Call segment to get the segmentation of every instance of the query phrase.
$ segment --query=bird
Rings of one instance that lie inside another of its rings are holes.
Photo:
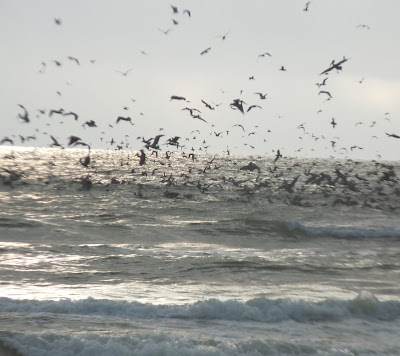
[[[181,111],[186,110],[190,112],[190,115],[194,116],[193,115],[193,111],[197,111],[197,112],[201,113],[201,111],[195,108],[190,108],[186,107],[182,109],[183,110]]]
[[[203,55],[207,53],[211,50],[211,47],[206,48],[208,49],[203,50],[200,54],[201,55]]]
[[[227,36],[229,33],[229,31],[227,32],[223,35],[220,35],[216,37],[221,37],[223,41],[224,40],[225,40]]]
[[[239,110],[243,115],[244,113],[243,104],[246,104],[243,100],[239,99],[234,99],[232,103],[230,104],[231,108],[235,109],[235,108]]]
[[[50,110],[49,115],[50,118],[53,114],[58,114],[62,115],[64,114],[64,110],[65,109],[61,108],[58,110],[53,110],[55,109]]]
[[[348,58],[342,57],[344,58],[337,63],[335,63],[335,60],[332,61],[330,66],[327,69],[320,73],[320,75],[325,74],[326,74],[332,70],[335,69],[338,71],[342,70],[342,66],[341,65],[347,61],[348,61]]]
[[[132,120],[131,117],[126,117],[118,116],[116,122],[117,123],[119,123],[121,120],[124,121],[130,122],[131,125],[134,125],[131,120]]]
[[[332,94],[331,96],[330,92],[321,90],[319,93],[319,94],[323,93],[321,94],[326,94],[330,97],[328,98],[332,98]]]
[[[124,72],[117,70],[115,71],[121,74],[126,77],[128,74],[133,68],[131,68],[129,69]]]
[[[266,56],[272,57],[271,56],[271,54],[269,52],[265,52],[263,53],[259,55],[258,55],[257,59],[261,57],[262,58]]]
[[[168,33],[173,29],[171,28],[170,28],[166,30],[164,30],[160,28],[158,28],[159,30],[160,31],[164,33],[164,35],[168,35]]]
[[[69,146],[77,142],[77,141],[81,141],[81,138],[72,135],[72,136],[67,137],[69,138],[69,141],[68,146]]]
[[[286,71],[286,68],[284,66],[280,66],[282,67],[278,70],[285,71]]]
[[[170,5],[174,14],[175,14],[179,12],[177,6],[171,5]]]
[[[88,120],[90,121],[86,121],[82,126],[84,127],[86,125],[89,127],[97,127],[96,122],[95,124],[94,120]]]
[[[141,166],[145,164],[146,156],[145,152],[144,152],[142,148],[140,151],[140,155],[138,152],[136,155],[137,156],[140,158],[139,165],[141,165]]]
[[[26,109],[23,105],[19,104],[17,105],[20,107],[24,110],[24,114],[22,115],[23,114],[18,114],[18,117],[23,120],[27,123],[29,123],[30,122],[29,115]]]
[[[356,28],[364,28],[370,30],[370,26],[369,26],[365,24],[359,24],[361,25],[357,25]]]
[[[61,18],[54,18],[55,24],[57,25],[61,25],[62,21],[61,22]]]
[[[67,112],[69,113],[64,113],[61,115],[65,116],[69,116],[69,115],[73,116],[75,120],[78,120],[78,115],[76,113],[72,112]]]
[[[89,163],[90,165],[90,161],[91,159],[89,154],[83,158],[79,158],[81,159],[79,160],[82,165],[82,166],[87,167],[88,167]]]
[[[263,100],[267,99],[267,93],[265,94],[259,93],[261,92],[255,92],[257,93],[253,93],[258,95],[261,97],[259,98]]]
[[[80,63],[78,59],[74,57],[70,56],[67,57],[67,58],[72,61],[76,62],[77,65],[80,65]]]
[[[161,137],[166,136],[162,134],[160,135],[155,136],[152,143],[147,145],[146,146],[147,149],[151,149],[149,148],[155,149],[159,149],[159,147],[158,143]],[[149,142],[151,140],[150,138]]]
[[[7,142],[11,144],[11,145],[15,145],[14,144],[13,140],[8,137],[4,137],[0,142],[0,144],[6,143]]]
[[[210,110],[214,110],[216,108],[213,107],[202,99],[201,98],[202,103],[204,103],[206,107],[210,109]]]
[[[249,108],[247,110],[248,113],[251,109],[255,108],[259,108],[262,109],[262,107],[258,105],[253,105],[249,106]]]
[[[393,134],[386,133],[386,134],[388,137],[392,137],[395,138],[400,139],[400,135],[395,134],[391,133]]]
[[[173,95],[170,97],[170,101],[175,100],[180,100],[187,101],[185,97]]]
[[[309,11],[309,6],[311,2],[310,1],[306,3],[304,9],[302,10],[306,12]]]
[[[59,144],[57,140],[52,136],[50,135],[51,138],[53,142],[50,146],[53,146],[51,147],[55,146],[63,148],[61,144]]]
[[[315,85],[317,85],[320,89],[321,86],[325,86],[326,85],[326,81],[330,78],[323,78],[325,79],[321,82],[323,83],[315,83]]]
[[[283,157],[282,154],[281,154],[279,149],[278,148],[275,159],[274,160],[275,163],[278,159]]]
[[[331,123],[331,124],[334,129],[337,124],[334,118],[332,118]]]
[[[184,9],[183,12],[184,15],[185,13],[190,17],[191,17],[191,13],[188,9]]]
[[[242,128],[243,131],[246,132],[244,127],[242,127],[244,126],[240,124],[236,124],[232,126],[235,127],[235,126],[238,127]]]

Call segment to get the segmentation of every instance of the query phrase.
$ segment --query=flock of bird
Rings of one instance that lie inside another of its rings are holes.
[[[159,133],[165,129],[160,127],[154,137],[146,138],[138,135],[135,139],[141,143],[142,147],[137,154],[140,165],[144,165],[146,161],[146,155],[150,151],[155,154],[165,148],[191,152],[191,159],[198,152],[207,152],[208,146],[206,137],[202,136],[202,143],[199,147],[195,148],[193,143],[204,129],[192,130],[186,138],[178,136]],[[212,129],[207,133],[219,139],[229,135],[232,130],[241,130],[244,138],[257,134],[258,126],[254,126],[249,132],[244,123],[237,123],[221,131],[215,131],[215,125],[207,119],[207,112],[215,111],[225,104],[198,98],[203,107],[194,106],[191,100],[181,95],[175,94],[170,96],[171,105],[176,101],[184,104],[178,108],[180,112],[185,112],[193,119],[202,122],[204,126]],[[20,142],[16,142],[17,135],[3,137],[0,141],[1,145],[33,144],[39,134],[49,135],[49,147],[86,147],[88,151],[87,156],[79,162],[86,167],[90,164],[90,151],[93,144],[75,134],[67,136],[64,143],[58,138],[46,131],[41,131],[37,128],[32,134],[25,136],[19,135]],[[38,109],[35,116],[24,105],[18,104],[20,111],[16,118],[25,124],[32,124],[32,116],[64,119],[79,122],[83,129],[97,129],[100,125],[94,120],[87,120],[82,122],[79,114],[73,111],[62,108]],[[231,98],[228,107],[245,115],[264,108],[260,104],[265,102],[268,98],[268,93],[256,91],[252,94],[257,102],[248,104],[241,96],[242,90],[240,96]],[[315,83],[319,90],[318,95],[324,96],[327,101],[334,99],[331,92],[325,89],[329,76],[333,72],[341,72],[349,58],[343,57],[339,60],[334,60],[319,74],[324,77],[321,82]],[[108,122],[108,127],[104,128],[99,137],[101,141],[106,140],[106,136],[115,125],[135,125],[134,119],[129,115],[116,115],[112,122]],[[189,20],[193,13],[188,9],[179,9],[176,5],[171,5],[172,17],[172,27],[166,30],[158,28],[164,35],[168,36],[175,26],[179,26],[180,21],[178,15],[184,16]],[[112,137],[107,140],[111,148],[118,150],[131,149],[131,138],[127,133],[122,141]],[[316,135],[306,131],[306,122],[297,127],[303,130],[303,134],[308,134],[315,140],[325,140],[324,135]],[[66,59],[77,66],[81,65],[80,59],[67,55]],[[129,68],[125,70],[115,70],[115,72],[126,78],[133,69]],[[362,147],[355,145],[347,148],[343,146],[340,150],[347,153],[356,149],[362,149]],[[281,148],[272,150],[275,160],[282,158]],[[257,60],[272,56],[271,52],[263,52],[257,56]],[[200,56],[205,56],[212,50],[212,46],[210,46],[199,52]],[[399,139],[400,135],[386,131],[386,137]],[[336,150],[338,138],[334,138],[330,141],[332,150]],[[332,116],[330,124],[333,130],[337,127],[338,121]],[[55,67],[63,66],[62,60],[51,60]],[[42,61],[39,72],[43,74],[48,64]],[[62,18],[54,18],[55,26],[62,26]],[[311,2],[307,2],[303,9],[304,13],[310,11]],[[223,41],[227,40],[230,31],[218,36]],[[370,26],[362,24],[355,27],[370,30]],[[254,145],[249,142],[243,143],[250,148],[255,149]],[[278,70],[284,72],[288,70],[283,64]],[[389,113],[385,113],[385,120],[390,121]],[[254,75],[247,77],[250,81],[255,80]],[[230,155],[230,150],[227,146],[225,153]],[[124,106],[122,110],[129,111],[128,106]],[[95,64],[97,60],[91,59],[90,63]],[[147,55],[146,51],[141,51],[142,55]],[[363,77],[358,83],[364,82]],[[136,99],[131,99],[133,103]],[[303,148],[299,148],[298,153]]]

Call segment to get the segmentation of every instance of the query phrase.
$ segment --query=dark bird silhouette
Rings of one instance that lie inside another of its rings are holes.
[[[331,123],[331,124],[334,129],[337,124],[334,118],[332,118]]]
[[[315,83],[315,85],[317,85],[320,89],[321,86],[325,86],[326,85],[326,81],[330,78],[326,78],[321,82],[323,83]]]
[[[330,92],[321,90],[319,93],[319,94],[323,93],[321,94],[325,94],[329,96],[329,98],[332,98],[332,94],[331,96]]]
[[[83,158],[79,158],[81,159],[79,160],[82,166],[87,167],[89,166],[91,159],[89,154]]]
[[[158,144],[161,137],[165,136],[162,134],[163,135],[158,135],[154,137],[153,142],[151,144],[147,145],[146,146],[147,149],[158,149],[160,148]]]
[[[77,141],[81,141],[81,138],[72,135],[72,136],[67,137],[69,138],[69,141],[68,146],[69,146],[77,142]]]
[[[193,118],[198,119],[207,123],[208,122],[199,115],[192,115]]]
[[[359,24],[361,25],[357,25],[356,28],[364,28],[370,30],[370,26],[363,24]]]
[[[170,138],[168,139],[166,143],[166,144],[171,145],[173,145],[177,147],[177,149],[179,145],[178,140],[181,138],[178,136],[174,136],[176,137]]]
[[[61,25],[62,21],[61,22],[61,18],[54,18],[55,24],[57,25]]]
[[[185,14],[185,13],[190,17],[191,17],[191,13],[188,9],[184,9],[186,10],[183,10],[183,14]]]
[[[396,134],[391,133],[393,134],[391,134],[387,133],[385,134],[389,137],[391,137],[395,138],[400,139],[400,136]]]
[[[329,73],[331,70],[336,69],[337,71],[341,71],[342,69],[342,64],[349,60],[343,56],[343,59],[337,63],[335,63],[335,60],[332,61],[330,66],[327,69],[320,73],[320,75]]]
[[[229,31],[227,32],[223,35],[220,35],[216,37],[221,37],[223,41],[224,40],[225,40],[227,36],[229,33]]]
[[[95,124],[94,120],[88,120],[90,121],[86,121],[82,126],[84,127],[86,125],[89,127],[97,127],[96,122]]]
[[[63,148],[61,144],[59,144],[59,143],[54,137],[50,135],[51,138],[53,142],[50,146],[53,147],[55,146]]]
[[[11,145],[15,145],[14,144],[13,140],[7,137],[4,137],[0,142],[0,144],[6,143],[7,142],[11,144]]]
[[[231,108],[234,109],[236,108],[237,109],[243,114],[244,114],[243,104],[246,104],[243,100],[239,99],[234,99],[232,103],[230,105]]]
[[[131,68],[129,69],[124,72],[117,70],[116,71],[116,72],[121,74],[126,77],[130,71],[132,71],[133,68]]]
[[[197,112],[201,113],[201,111],[195,108],[190,108],[186,107],[182,109],[182,111],[186,110],[190,112],[190,115],[194,116],[193,115],[193,111],[197,111]]]
[[[283,66],[281,66],[280,70],[282,71],[286,71],[286,68]]]
[[[276,155],[276,156],[274,160],[275,163],[278,159],[279,159],[283,157],[282,154],[281,154],[279,149],[278,148]]]
[[[187,101],[185,97],[173,95],[170,97],[170,101],[175,100],[180,100]]]
[[[78,65],[80,65],[80,63],[78,59],[74,57],[70,56],[67,57],[67,58],[72,61],[73,61]]]
[[[30,122],[29,115],[26,109],[23,105],[19,104],[17,105],[22,108],[24,110],[24,114],[19,113],[18,116],[21,119],[27,123],[29,123]]]
[[[211,50],[211,47],[206,48],[208,49],[203,50],[200,54],[201,55],[203,55],[207,53]]]
[[[309,11],[309,7],[311,2],[310,1],[306,3],[304,9],[302,10],[306,12]]]
[[[259,93],[261,92],[255,92],[257,93],[253,93],[259,95],[260,99],[264,100],[267,99],[267,93],[265,94]]]
[[[171,5],[170,5],[174,14],[175,14],[179,12],[177,6]]]
[[[211,110],[212,110],[216,109],[213,107],[202,99],[201,98],[202,103],[206,105],[205,106]]]
[[[53,110],[55,109],[50,110],[49,115],[50,118],[53,114],[58,114],[63,115],[64,113],[64,109],[60,108],[59,110]]]
[[[258,55],[257,59],[260,58],[265,58],[263,57],[267,56],[271,57],[271,54],[267,52],[263,53],[259,55]]]
[[[139,165],[141,165],[141,166],[145,164],[146,159],[146,155],[143,149],[142,150],[141,148],[140,153],[141,154],[137,153],[136,156],[139,157],[140,161],[139,160]]]
[[[72,112],[67,112],[69,113],[63,113],[63,116],[73,116],[75,120],[78,120],[78,115],[76,113]]]
[[[262,107],[258,105],[252,105],[248,107],[247,111],[248,113],[251,109],[255,108],[259,108],[262,109]]]
[[[240,124],[236,124],[232,126],[234,127],[238,127],[242,128],[243,131],[246,132],[244,127],[242,127],[244,126]]]
[[[117,125],[121,120],[124,121],[130,122],[131,125],[134,125],[131,120],[133,120],[129,117],[125,117],[119,116],[118,117],[116,121]]]

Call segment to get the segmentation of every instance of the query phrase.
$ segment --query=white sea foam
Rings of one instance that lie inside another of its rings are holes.
[[[366,228],[354,226],[308,226],[297,221],[292,219],[285,219],[283,222],[285,227],[290,231],[299,231],[307,235],[312,236],[328,236],[346,239],[347,238],[400,238],[400,226],[393,225],[385,227],[377,228]]]
[[[303,300],[296,301],[287,299],[276,299],[258,298],[243,302],[234,300],[222,301],[218,299],[212,299],[184,305],[155,305],[148,303],[131,302],[107,300],[98,300],[91,298],[75,301],[70,300],[48,301],[26,300],[15,300],[7,298],[0,298],[0,312],[39,313],[47,313],[93,315],[98,315],[128,318],[141,318],[145,319],[158,318],[168,318],[198,320],[212,320],[217,319],[243,321],[254,321],[268,323],[289,320],[305,323],[309,322],[338,321],[346,319],[394,320],[400,318],[400,301],[389,301],[381,302],[371,293],[363,292],[356,298],[352,300],[328,300],[321,302],[311,302]]]

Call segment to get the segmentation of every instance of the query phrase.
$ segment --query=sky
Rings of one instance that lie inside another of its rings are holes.
[[[76,136],[93,149],[110,149],[139,150],[146,144],[142,141],[161,135],[159,146],[161,151],[174,150],[199,153],[275,156],[278,149],[286,157],[309,157],[393,160],[400,159],[400,139],[386,134],[400,135],[400,20],[400,0],[313,0],[309,2],[298,0],[180,0],[168,2],[159,0],[137,1],[81,0],[2,0],[0,4],[1,73],[0,100],[0,142],[9,137],[15,146],[51,147],[54,137],[61,146],[68,147],[70,135]],[[339,70],[334,69],[325,74],[320,73],[344,58],[348,59]],[[72,115],[49,114],[52,109],[79,114],[76,121]],[[243,101],[244,114],[231,105],[236,98]],[[168,139],[179,136],[179,148],[168,144]],[[27,110],[30,121],[26,123],[22,118],[24,111],[20,104]],[[171,96],[183,96],[186,100],[171,100]],[[92,120],[96,123],[95,128],[84,124]],[[122,120],[116,122],[118,117],[131,118],[131,122]],[[257,93],[267,94],[264,100]],[[9,140],[1,144],[10,147]]]

